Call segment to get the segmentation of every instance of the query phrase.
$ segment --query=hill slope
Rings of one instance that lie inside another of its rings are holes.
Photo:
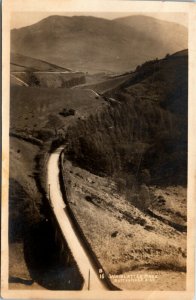
[[[11,53],[10,61],[11,65],[11,72],[24,71],[56,71],[67,72],[72,70],[65,68],[63,68],[61,67],[42,60],[40,60],[27,56],[22,55],[18,53]]]
[[[144,35],[144,34],[148,36],[150,32],[153,36],[153,38],[163,45],[168,45],[169,48],[170,46],[170,53],[183,49],[182,44],[187,48],[187,44],[188,40],[187,29],[183,26],[176,23],[164,21],[164,22],[155,18],[146,16],[136,15],[137,16],[132,16],[121,18],[115,19],[115,21],[119,23],[130,27],[131,28],[137,28],[137,31]]]
[[[116,172],[119,174],[120,169],[138,176],[139,165],[141,170],[148,168],[153,176],[154,183],[171,184],[186,184],[187,144],[187,120],[188,76],[188,62],[187,55],[172,55],[162,60],[156,60],[145,63],[138,68],[136,72],[131,74],[130,78],[113,90],[113,86],[105,95],[119,101],[117,106],[105,110],[103,114],[91,119],[90,121],[81,121],[80,125],[70,132],[69,142],[71,157],[82,167],[96,174],[107,174],[111,175]],[[74,138],[78,135],[78,139]]]
[[[133,72],[122,76],[115,76],[92,87],[105,94],[98,96],[89,86],[85,89],[55,89],[17,86],[11,88],[10,118],[10,130],[21,140],[11,137],[11,171],[13,197],[29,201],[29,211],[36,196],[34,178],[35,158],[30,157],[37,153],[39,147],[27,144],[24,139],[29,141],[33,138],[46,143],[53,140],[53,148],[60,142],[66,141],[64,168],[64,176],[70,197],[70,205],[86,237],[106,271],[112,274],[131,274],[135,272],[145,274],[159,274],[159,282],[119,283],[119,287],[127,289],[147,289],[152,290],[185,289],[186,265],[186,183],[187,157],[187,118],[188,62],[187,51],[184,50],[161,60],[155,60],[144,63]],[[37,280],[42,286],[45,274],[55,287],[68,281],[53,279],[58,271],[49,276],[48,269],[53,270],[53,261],[50,256],[46,258],[47,273],[44,269]],[[149,187],[151,206],[147,209],[149,203],[141,194],[141,182],[155,184]],[[10,275],[19,276],[24,267],[14,264],[11,257],[10,261],[20,272],[10,269]],[[22,212],[19,200],[14,214],[20,218]],[[52,249],[49,253],[55,253],[48,243],[43,247],[38,242],[39,250]],[[47,233],[42,235],[54,240],[51,228],[47,226]],[[17,248],[12,244],[11,256],[18,257]],[[119,101],[113,105],[107,101],[108,96]],[[32,239],[29,248],[34,249],[36,242]],[[71,109],[75,114],[63,114]],[[19,176],[22,169],[27,177]],[[29,216],[28,209],[23,216]],[[41,233],[40,239],[45,243]],[[26,248],[21,244],[20,249]],[[25,193],[19,184],[24,187]],[[21,214],[16,214],[19,209]]]
[[[111,277],[112,282],[120,288],[132,290],[184,290],[186,279],[186,216],[187,212],[186,201],[187,140],[188,67],[187,51],[182,51],[164,59],[149,61],[138,67],[135,73],[130,74],[130,78],[114,89],[113,79],[110,84],[111,88],[107,95],[118,100],[118,104],[105,107],[104,111],[91,116],[86,120],[80,120],[75,128],[69,128],[67,139],[69,143],[65,149],[65,155],[63,173],[69,204],[89,243],[99,259],[106,273],[123,276]],[[157,276],[156,280],[142,280],[138,282],[134,280],[117,280],[127,278],[137,276]],[[105,88],[101,82],[99,88]]]
[[[143,24],[150,19],[143,16],[138,20],[137,24],[131,27],[119,21],[113,20],[108,20],[99,18],[82,16],[71,17],[57,16],[50,16],[33,25],[19,29],[12,30],[11,35],[11,48],[13,52],[52,62],[52,63],[77,70],[82,70],[95,72],[100,71],[110,71],[119,72],[132,69],[142,62],[157,57],[161,57],[170,52],[174,52],[182,49],[187,48],[187,30],[182,26],[162,21],[158,21],[160,27],[154,27],[154,20],[151,26],[148,26],[148,30],[144,30]],[[160,28],[169,34],[169,32],[175,32],[175,43],[169,38],[163,39],[160,34]]]

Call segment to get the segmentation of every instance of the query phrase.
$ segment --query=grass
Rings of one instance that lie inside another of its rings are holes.
[[[185,188],[181,186],[172,186],[168,187],[162,188],[161,187],[154,189],[153,187],[151,191],[154,193],[155,197],[154,203],[152,205],[152,209],[160,215],[169,220],[173,222],[177,223],[181,225],[186,225],[187,213],[187,192],[186,188]],[[165,200],[165,204],[161,204],[159,201],[160,197]]]
[[[148,273],[151,271],[156,270],[163,273],[167,271],[177,273],[186,271],[186,234],[177,232],[175,229],[151,217],[146,213],[139,210],[118,193],[113,182],[108,179],[94,175],[89,172],[72,165],[70,162],[66,161],[65,166],[67,182],[70,205],[82,228],[84,233],[101,263],[107,273],[114,274],[120,274],[131,271],[139,272],[142,268]],[[173,207],[174,211],[180,209],[177,205],[180,194],[176,196],[175,206]],[[145,228],[151,227],[150,231]],[[129,284],[125,287],[129,289]],[[143,222],[137,221],[142,219]]]
[[[10,243],[9,254],[9,275],[15,277],[31,279],[31,276],[25,262],[23,241],[26,231],[32,223],[39,222],[41,216],[39,211],[41,203],[41,196],[38,190],[34,179],[35,163],[35,157],[39,151],[39,147],[32,144],[10,136],[10,178],[9,211],[9,239]],[[11,284],[12,288],[16,284]]]
[[[26,71],[30,70],[45,71],[66,71],[67,69],[51,64],[48,62],[30,57],[22,55],[18,53],[11,53],[11,59],[10,57],[11,63],[11,71]]]
[[[42,87],[49,88],[66,88],[64,87],[70,88],[70,87],[85,83],[85,78],[84,73],[78,72],[77,73],[73,72],[61,73],[60,71],[56,72],[44,72],[42,71],[41,73],[37,72],[29,71],[24,71],[26,72],[16,73],[12,72],[13,76],[11,77],[15,76],[19,79],[28,84],[28,86]]]
[[[35,183],[32,179],[35,168],[35,157],[38,153],[39,149],[39,147],[13,137],[11,137],[10,140],[10,176],[21,184],[21,185],[27,192],[31,197],[36,197],[38,194]]]
[[[101,109],[104,102],[103,98],[96,99],[94,93],[90,91],[82,90],[61,89],[45,88],[37,88],[15,87],[11,87],[11,109],[10,113],[11,121],[11,128],[14,132],[15,130],[22,131],[39,131],[39,129],[43,129],[46,125],[48,121],[49,115],[54,114],[58,115],[64,108],[68,109],[72,109],[76,110],[76,115],[65,118],[60,116],[61,119],[65,127],[69,125],[78,118],[85,118],[89,113],[89,112]]]
[[[84,88],[87,89],[92,89],[101,94],[107,92],[107,91],[115,88],[118,87],[129,79],[133,75],[128,74],[128,75],[121,76],[111,79],[104,80],[96,84],[85,85]]]

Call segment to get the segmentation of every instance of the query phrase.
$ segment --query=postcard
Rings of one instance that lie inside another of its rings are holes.
[[[2,117],[3,123],[1,235],[1,296],[5,299],[172,299],[194,299],[194,258],[196,169],[195,120],[196,109],[194,100],[196,95],[195,84],[196,47],[195,43],[196,21],[196,8],[194,3],[105,0],[100,1],[62,0],[35,0],[31,1],[14,0],[3,2],[3,94]]]

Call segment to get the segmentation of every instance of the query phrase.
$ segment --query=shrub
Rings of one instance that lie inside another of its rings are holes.
[[[38,138],[44,141],[48,140],[49,139],[54,136],[53,130],[46,128],[42,128],[44,129],[39,130],[37,136]]]
[[[65,117],[73,115],[75,115],[75,110],[74,109],[70,109],[64,108],[59,114]]]

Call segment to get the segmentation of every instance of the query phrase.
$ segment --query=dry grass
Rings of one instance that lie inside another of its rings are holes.
[[[106,178],[101,178],[79,168],[72,166],[68,160],[65,164],[67,183],[69,186],[69,193],[71,206],[85,234],[93,249],[106,271],[111,274],[123,274],[130,271],[144,269],[148,273],[153,270],[157,270],[161,272],[170,271],[178,273],[186,271],[186,234],[178,232],[173,228],[139,210],[121,196],[116,192],[114,183]],[[178,276],[174,276],[173,288]],[[131,288],[127,283],[126,288]]]
[[[33,178],[35,169],[35,157],[38,153],[39,149],[39,147],[30,143],[23,141],[13,137],[11,137],[10,140],[10,178],[12,178],[19,182],[19,183],[31,197],[37,199],[41,196],[40,195],[37,190],[36,184]]]
[[[169,186],[171,187],[161,188],[151,188],[152,193],[154,193],[155,197],[155,199],[152,205],[152,210],[162,216],[169,220],[182,225],[186,225],[187,217],[187,189],[181,186]],[[162,203],[161,200],[164,200],[165,203]]]
[[[35,157],[39,151],[38,147],[27,142],[11,137],[10,140],[10,178],[12,181],[10,199],[9,223],[11,227],[9,235],[10,236],[9,253],[9,275],[12,277],[21,278],[30,280],[31,276],[25,262],[24,254],[23,235],[24,233],[20,226],[24,227],[23,223],[27,225],[25,221],[27,218],[37,220],[40,216],[38,210],[41,203],[41,196],[38,190],[34,179],[35,161]],[[24,284],[11,283],[9,288],[24,287]],[[23,194],[22,196],[19,192],[19,189]],[[28,213],[28,217],[24,212]],[[19,226],[19,228],[15,228],[15,226]]]
[[[102,98],[96,99],[95,95],[92,91],[86,90],[81,90],[42,88],[11,87],[11,128],[13,131],[18,130],[24,131],[31,130],[37,131],[44,128],[48,121],[49,115],[54,114],[58,115],[64,108],[77,110],[75,116],[70,116],[66,118],[60,117],[65,127],[75,122],[77,118],[86,118],[89,112],[96,111],[102,108],[102,104],[106,104]]]

